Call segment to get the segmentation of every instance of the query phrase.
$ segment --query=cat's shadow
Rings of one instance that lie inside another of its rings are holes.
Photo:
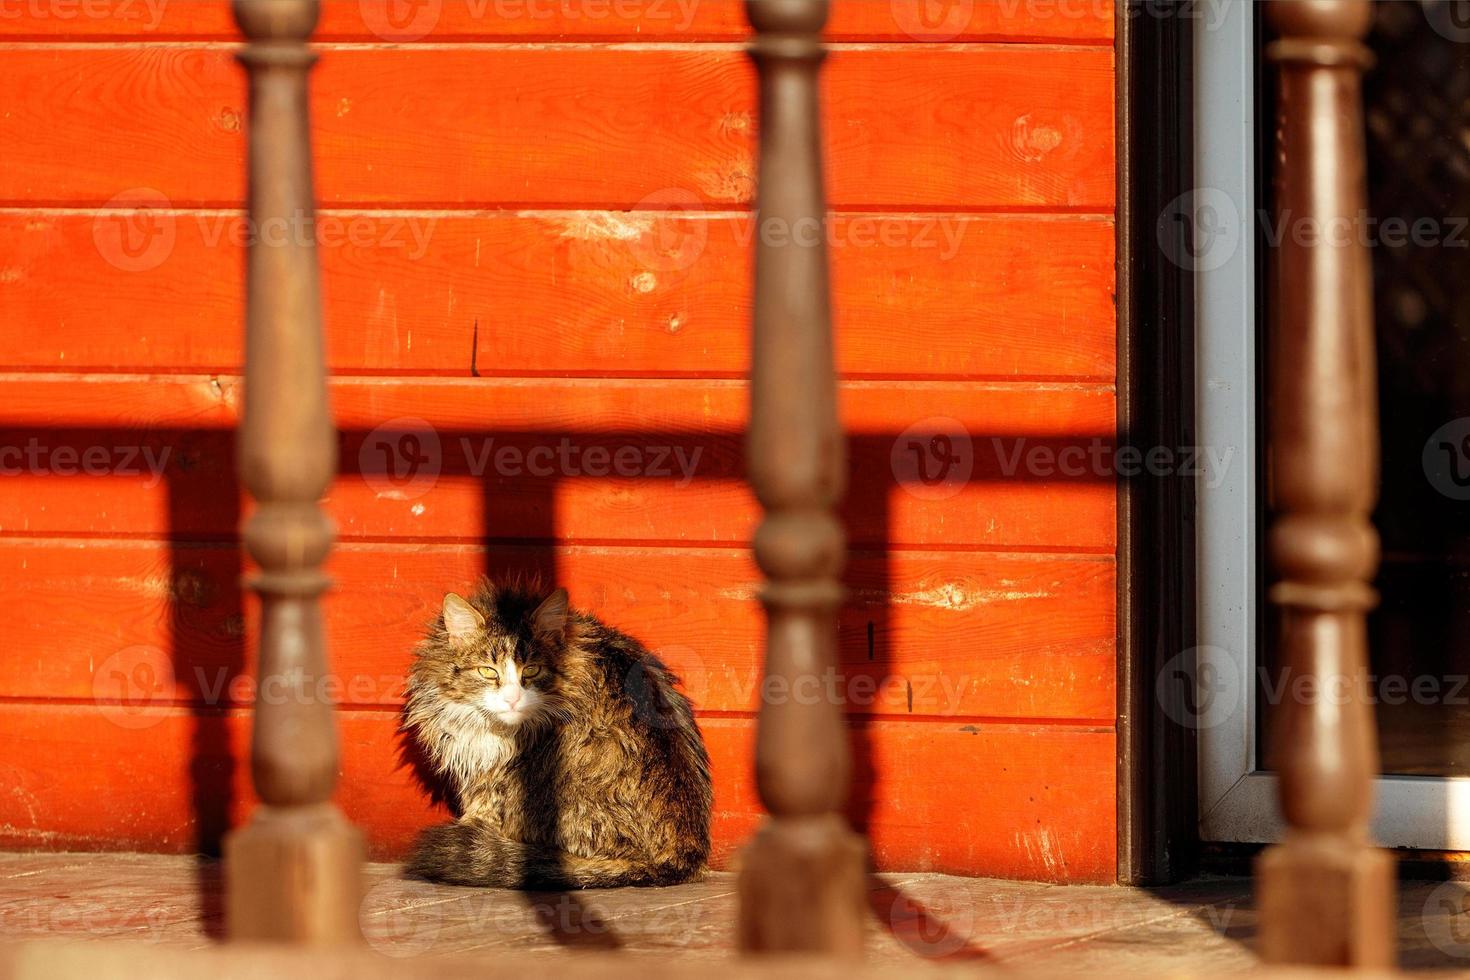
[[[624,943],[613,928],[596,910],[589,907],[576,892],[560,890],[556,891],[527,891],[522,893],[537,922],[547,936],[557,944],[571,949],[604,951],[621,949]]]
[[[446,807],[456,820],[461,812],[458,799],[449,780],[436,771],[424,750],[410,730],[401,724],[396,734],[398,758],[397,770],[408,769],[423,793],[427,794],[432,805]]]

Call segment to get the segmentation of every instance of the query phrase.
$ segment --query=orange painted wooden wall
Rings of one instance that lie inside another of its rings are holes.
[[[320,682],[343,703],[341,804],[382,857],[399,856],[418,828],[445,815],[422,788],[396,734],[401,681],[417,634],[443,594],[485,571],[536,568],[565,582],[575,601],[639,635],[684,674],[699,705],[717,776],[716,853],[724,865],[760,818],[749,772],[762,628],[746,546],[758,511],[741,482],[755,120],[740,4],[716,0],[327,0],[312,100],[328,344],[343,470],[326,503],[341,532],[326,611],[333,676]],[[841,616],[841,673],[829,687],[849,707],[857,770],[851,816],[870,833],[879,866],[1066,881],[1115,877],[1115,485],[1105,474],[1052,469],[1046,453],[1113,443],[1115,420],[1113,17],[1107,2],[836,0],[825,119],[843,418],[851,434],[851,602]],[[227,4],[205,0],[29,0],[0,11],[0,805],[0,847],[189,851],[211,845],[252,807],[246,758],[254,604],[241,596],[232,430],[239,416],[243,239],[300,232],[242,224],[244,93]]]

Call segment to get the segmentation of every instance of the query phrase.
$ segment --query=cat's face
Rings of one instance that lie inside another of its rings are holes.
[[[431,683],[445,700],[456,705],[455,711],[478,712],[499,725],[516,728],[543,715],[554,700],[557,681],[556,654],[568,615],[566,591],[559,589],[532,611],[490,610],[488,616],[457,595],[446,595],[443,608],[444,643],[434,643],[414,667],[415,681]]]

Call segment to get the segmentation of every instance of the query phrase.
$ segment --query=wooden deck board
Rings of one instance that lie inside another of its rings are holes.
[[[909,963],[917,959],[964,959],[979,963],[1024,965],[1036,961],[1066,972],[1098,966],[1093,950],[1129,946],[1129,937],[1154,933],[1166,921],[1169,947],[1201,950],[1211,967],[1247,968],[1253,961],[1244,936],[1216,934],[1211,910],[1248,904],[1248,884],[1241,879],[1216,879],[1157,892],[1096,886],[1065,887],[928,874],[887,874],[871,878],[868,960],[878,963]],[[534,894],[448,887],[401,879],[397,865],[372,864],[361,919],[371,949],[387,955],[543,953],[552,957],[585,950],[674,954],[702,959],[723,959],[731,955],[736,875],[716,872],[699,883],[663,889],[624,889],[563,894]],[[0,854],[0,942],[43,939],[144,941],[198,949],[216,944],[222,933],[218,910],[219,866],[187,857],[128,854],[9,854]],[[1127,949],[1130,968],[1152,955],[1165,962],[1171,952],[1161,944],[1144,944],[1153,950]]]
[[[955,966],[1002,968],[1008,976],[1201,976],[1233,974],[1256,967],[1252,946],[1257,924],[1248,879],[1214,878],[1153,890],[1097,886],[1063,886],[926,874],[890,874],[871,878],[868,968],[841,974],[845,980],[871,975],[922,975],[923,960],[942,961],[951,977]],[[455,888],[402,879],[397,865],[371,864],[361,918],[372,957],[333,960],[333,976],[377,977],[385,957],[450,956],[425,973],[400,962],[395,976],[469,977],[478,966],[508,975],[541,957],[556,957],[563,973],[589,961],[573,954],[606,952],[623,964],[623,975],[651,980],[683,974],[670,963],[699,964],[701,978],[713,980],[731,970],[735,875],[723,872],[681,887],[538,894]],[[54,967],[58,976],[83,976],[93,943],[108,940],[107,957],[131,951],[108,970],[115,976],[154,976],[161,963],[183,977],[189,968],[208,969],[211,977],[256,976],[273,953],[236,950],[234,957],[208,961],[168,960],[158,950],[219,948],[219,865],[186,857],[131,854],[0,854],[0,978],[37,976]],[[1400,966],[1416,970],[1462,970],[1470,960],[1470,938],[1455,929],[1470,887],[1460,883],[1408,882],[1400,887]],[[787,972],[778,961],[761,977],[826,976],[824,970]],[[300,972],[317,980],[331,980],[314,967]],[[36,940],[63,941],[52,947],[25,946]]]

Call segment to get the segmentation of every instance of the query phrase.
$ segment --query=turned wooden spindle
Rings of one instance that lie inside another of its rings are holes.
[[[839,578],[845,558],[845,534],[835,512],[845,480],[845,447],[837,413],[821,162],[818,75],[825,51],[818,36],[829,12],[827,0],[746,0],[747,15],[757,34],[750,48],[760,79],[760,133],[748,465],[751,483],[767,514],[753,541],[756,559],[768,581],[761,594],[768,619],[765,676],[756,743],[756,786],[770,817],[744,851],[740,882],[739,943],[745,952],[817,951],[853,956],[861,953],[866,848],[841,815],[850,782],[850,752],[839,704],[811,693],[827,691],[823,675],[835,666],[836,614],[843,596]]]
[[[1370,57],[1362,42],[1373,16],[1368,0],[1274,0],[1267,13],[1280,38],[1267,51],[1280,70],[1276,180],[1277,216],[1288,228],[1274,257],[1276,308],[1272,326],[1271,485],[1276,516],[1268,542],[1277,580],[1269,596],[1280,607],[1279,662],[1289,673],[1282,702],[1274,706],[1270,762],[1279,775],[1280,803],[1287,827],[1283,840],[1260,856],[1257,867],[1262,956],[1271,963],[1382,967],[1394,958],[1394,863],[1387,853],[1372,846],[1368,831],[1378,756],[1367,679],[1366,614],[1376,599],[1371,583],[1379,560],[1377,535],[1370,521],[1378,485],[1377,404],[1369,254],[1359,232],[1367,198],[1360,79]]]
[[[315,240],[307,81],[315,56],[305,45],[319,15],[317,0],[234,0],[235,18],[249,42],[238,55],[249,75],[249,214],[253,231],[247,254],[246,327],[243,416],[239,434],[239,472],[257,507],[243,529],[244,543],[261,570],[249,584],[260,596],[261,612],[251,769],[260,804],[249,825],[230,834],[225,843],[227,929],[232,939],[333,943],[357,940],[363,854],[362,838],[330,802],[338,766],[334,708],[323,696],[326,664],[318,598],[328,585],[320,569],[333,539],[333,526],[318,505],[336,470],[336,441],[328,406]]]

